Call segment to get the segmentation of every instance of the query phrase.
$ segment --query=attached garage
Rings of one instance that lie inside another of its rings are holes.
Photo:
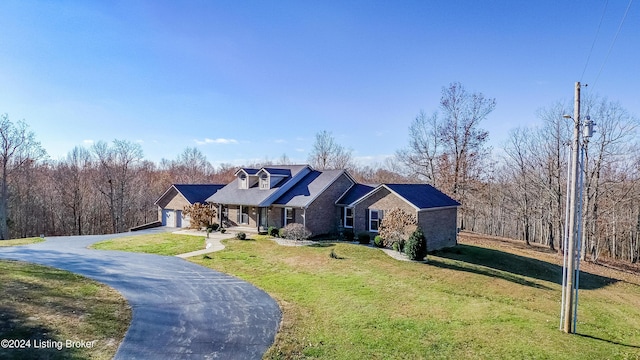
[[[190,226],[190,220],[188,216],[183,218],[182,213],[185,207],[197,203],[205,203],[207,199],[225,185],[201,184],[173,184],[155,203],[158,207],[158,216],[163,226],[181,228]]]

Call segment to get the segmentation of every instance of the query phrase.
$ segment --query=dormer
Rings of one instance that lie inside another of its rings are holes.
[[[238,189],[248,189],[255,185],[258,182],[257,169],[244,168],[238,170],[235,174],[238,179]]]
[[[257,173],[259,180],[259,188],[263,190],[268,190],[273,188],[279,184],[282,180],[291,176],[291,172],[289,169],[271,168],[263,168]]]

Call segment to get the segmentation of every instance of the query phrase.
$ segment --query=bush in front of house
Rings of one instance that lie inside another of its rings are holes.
[[[376,235],[374,238],[374,245],[379,248],[385,247],[384,246],[384,240],[380,235]]]
[[[215,223],[213,223],[209,225],[208,224],[207,229],[208,231],[213,232],[217,231],[219,227],[219,224]]]
[[[401,239],[400,240],[394,241],[392,244],[392,249],[399,252],[404,252],[405,245],[405,241]]]
[[[370,244],[371,237],[369,233],[367,232],[361,232],[357,234],[358,242],[361,244]]]
[[[350,242],[354,241],[355,235],[353,231],[354,230],[347,229],[343,231],[344,238],[345,240]]]
[[[303,240],[307,239],[311,236],[311,232],[304,225],[297,223],[289,224],[282,229],[282,235],[285,239],[296,240]]]
[[[410,260],[423,260],[426,255],[426,239],[423,232],[421,228],[418,227],[412,234],[407,241],[405,246],[404,253],[408,256]]]
[[[240,232],[236,234],[236,238],[239,240],[246,240],[246,234],[244,232]]]
[[[268,229],[268,235],[272,237],[279,237],[280,235],[280,229],[276,228],[277,227],[270,226]]]

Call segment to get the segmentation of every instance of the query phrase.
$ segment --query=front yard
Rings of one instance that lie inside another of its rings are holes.
[[[193,262],[239,277],[265,290],[278,301],[283,311],[283,323],[274,345],[264,357],[274,359],[321,358],[333,359],[354,358],[379,359],[430,358],[439,359],[512,359],[517,358],[552,359],[640,359],[640,280],[637,276],[609,270],[600,274],[597,266],[588,267],[582,275],[577,336],[559,332],[561,260],[557,255],[533,248],[507,246],[498,242],[463,243],[452,251],[430,256],[427,264],[395,260],[378,249],[343,243],[321,243],[310,246],[281,246],[263,236],[255,236],[249,240],[226,239],[224,251],[189,258]],[[110,248],[141,249],[145,252],[174,254],[202,249],[202,237],[191,240],[171,234],[162,234],[162,240],[151,235],[112,240]],[[192,244],[172,253],[167,253],[164,244],[183,241]]]
[[[14,261],[0,260],[0,291],[2,298],[0,305],[0,338],[3,342],[0,352],[0,359],[112,359],[130,323],[131,311],[126,301],[118,292],[107,286],[72,273],[43,266]],[[20,343],[3,343],[19,339]],[[67,341],[71,341],[71,347],[67,346]],[[23,349],[15,349],[19,345]]]

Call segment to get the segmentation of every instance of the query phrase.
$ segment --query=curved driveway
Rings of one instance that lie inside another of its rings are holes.
[[[91,250],[85,247],[95,242],[131,234],[63,237],[48,238],[46,242],[26,246],[0,247],[0,258],[19,260],[46,265],[80,274],[109,285],[122,293],[132,308],[132,322],[116,354],[115,359],[259,359],[273,342],[281,319],[281,313],[277,304],[268,294],[247,283],[236,278],[175,257],[113,251]],[[143,233],[163,231],[161,228],[138,232]]]

